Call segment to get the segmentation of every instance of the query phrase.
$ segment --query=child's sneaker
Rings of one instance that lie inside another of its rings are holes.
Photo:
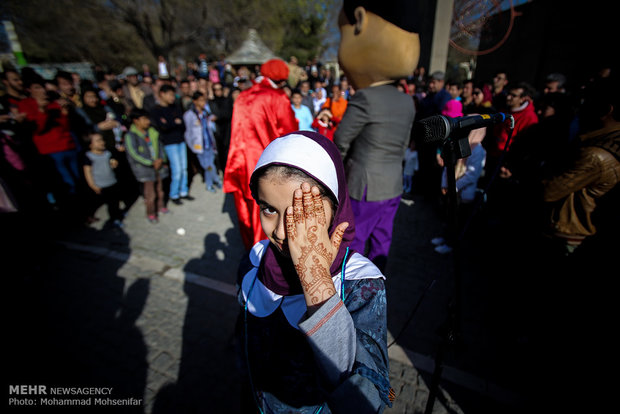
[[[444,244],[437,246],[434,250],[438,253],[442,254],[446,254],[452,252],[452,248],[449,246],[445,244]]]
[[[442,237],[436,237],[431,240],[431,243],[436,246],[439,246],[445,244],[445,239]]]
[[[158,223],[158,219],[157,216],[153,215],[149,215],[147,218],[150,223],[154,224]]]
[[[160,214],[167,214],[171,211],[165,207],[163,209],[162,207],[159,211]]]

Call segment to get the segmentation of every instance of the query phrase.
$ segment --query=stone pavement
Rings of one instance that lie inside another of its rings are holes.
[[[192,184],[193,201],[169,206],[171,212],[154,225],[146,221],[141,199],[129,210],[123,229],[107,228],[102,220],[91,227],[70,228],[55,222],[35,223],[5,218],[3,224],[18,232],[13,245],[2,248],[17,266],[8,274],[9,344],[8,384],[45,385],[49,387],[113,387],[113,397],[141,399],[141,405],[131,407],[101,406],[103,412],[173,413],[240,413],[239,386],[232,335],[239,311],[235,296],[236,267],[243,252],[232,199],[229,195],[207,193],[199,179]],[[442,232],[443,224],[432,203],[419,195],[402,201],[395,223],[394,241],[387,270],[389,341],[397,340],[390,348],[390,381],[398,397],[387,413],[424,413],[437,352],[443,341],[438,330],[447,318],[454,274],[451,258],[435,253],[429,240]],[[512,296],[489,300],[499,282],[489,284],[488,273],[479,271],[472,248],[465,248],[458,339],[447,350],[433,413],[519,413],[527,401],[522,381],[530,368],[527,331],[519,331],[518,316],[501,313],[514,303]],[[40,406],[39,394],[37,412],[48,412],[52,408]],[[499,294],[506,295],[511,290],[502,285]],[[102,207],[97,215],[104,220],[107,214]],[[24,407],[10,406],[11,411],[24,411]],[[77,412],[91,412],[84,407]]]

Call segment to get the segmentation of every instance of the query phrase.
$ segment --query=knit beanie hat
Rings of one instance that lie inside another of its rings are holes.
[[[272,59],[267,61],[261,66],[260,71],[262,75],[276,82],[288,79],[289,71],[289,67],[283,60],[279,59]]]

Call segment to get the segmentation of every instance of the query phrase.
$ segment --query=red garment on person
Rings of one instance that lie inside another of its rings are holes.
[[[333,142],[334,138],[334,134],[336,130],[338,124],[341,118],[333,117],[330,123],[325,123],[317,118],[315,118],[311,126],[320,134],[328,138]]]
[[[510,114],[514,117],[515,125],[512,137],[511,144],[518,135],[521,132],[532,125],[538,123],[538,118],[533,103],[529,102],[527,106],[523,110],[517,111],[511,111]],[[508,139],[510,122],[507,121],[503,123],[496,125],[494,130],[494,134],[496,138],[496,147],[491,149],[495,155],[501,154]]]
[[[33,141],[37,149],[40,154],[48,154],[71,150],[76,148],[76,144],[70,131],[68,115],[62,113],[62,107],[56,102],[52,102],[47,105],[45,112],[41,112],[35,99],[33,98],[25,98],[18,103],[18,108],[19,112],[26,113],[26,120],[35,122],[36,128],[33,134]],[[58,115],[51,126],[47,124],[51,113],[57,113]]]
[[[255,243],[266,238],[260,223],[260,210],[250,194],[249,181],[252,173],[264,149],[273,140],[288,133],[298,130],[298,124],[289,99],[283,90],[277,88],[267,77],[262,80],[240,94],[234,104],[231,125],[231,139],[223,186],[224,193],[233,193],[241,234],[245,247],[249,250]]]

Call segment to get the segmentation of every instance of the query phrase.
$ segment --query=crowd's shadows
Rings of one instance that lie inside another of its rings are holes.
[[[172,413],[199,413],[203,412],[234,413],[240,412],[240,402],[238,397],[241,392],[237,363],[237,354],[233,337],[236,317],[239,310],[234,288],[238,265],[244,252],[237,228],[230,228],[225,232],[224,239],[217,233],[208,233],[204,239],[204,254],[200,257],[189,260],[184,267],[185,276],[184,291],[187,297],[187,307],[184,320],[180,362],[177,382],[163,386],[157,394],[153,409],[153,414]],[[225,291],[207,288],[195,282],[195,276],[207,278],[226,287]],[[226,211],[226,202],[222,208]]]
[[[228,283],[234,284],[237,268],[244,252],[240,245],[240,238],[236,229],[230,228],[224,233],[224,241],[219,233],[210,233],[205,236],[204,241],[204,252],[201,257],[190,259],[185,265],[183,269],[186,272],[201,275]]]
[[[124,263],[119,255],[114,259],[85,251],[69,251],[54,242],[56,234],[53,226],[30,217],[17,214],[10,217],[1,214],[3,233],[3,250],[12,269],[6,279],[5,302],[10,312],[9,327],[7,380],[9,384],[42,385],[49,387],[100,387],[111,388],[111,393],[91,397],[119,399],[133,398],[137,404],[120,407],[115,412],[144,413],[144,399],[147,376],[146,345],[141,331],[135,324],[141,314],[149,294],[149,280],[137,278],[128,287],[124,278],[117,275]],[[128,236],[121,229],[114,229],[117,244],[129,246]],[[46,397],[84,399],[90,398],[83,395],[46,395]]]
[[[241,237],[238,230],[239,229],[238,222],[238,218],[234,201],[234,197],[232,193],[226,193],[224,196],[224,202],[222,206],[222,212],[228,214],[230,218],[230,220],[237,232],[236,232],[238,240],[234,241],[241,243]]]

